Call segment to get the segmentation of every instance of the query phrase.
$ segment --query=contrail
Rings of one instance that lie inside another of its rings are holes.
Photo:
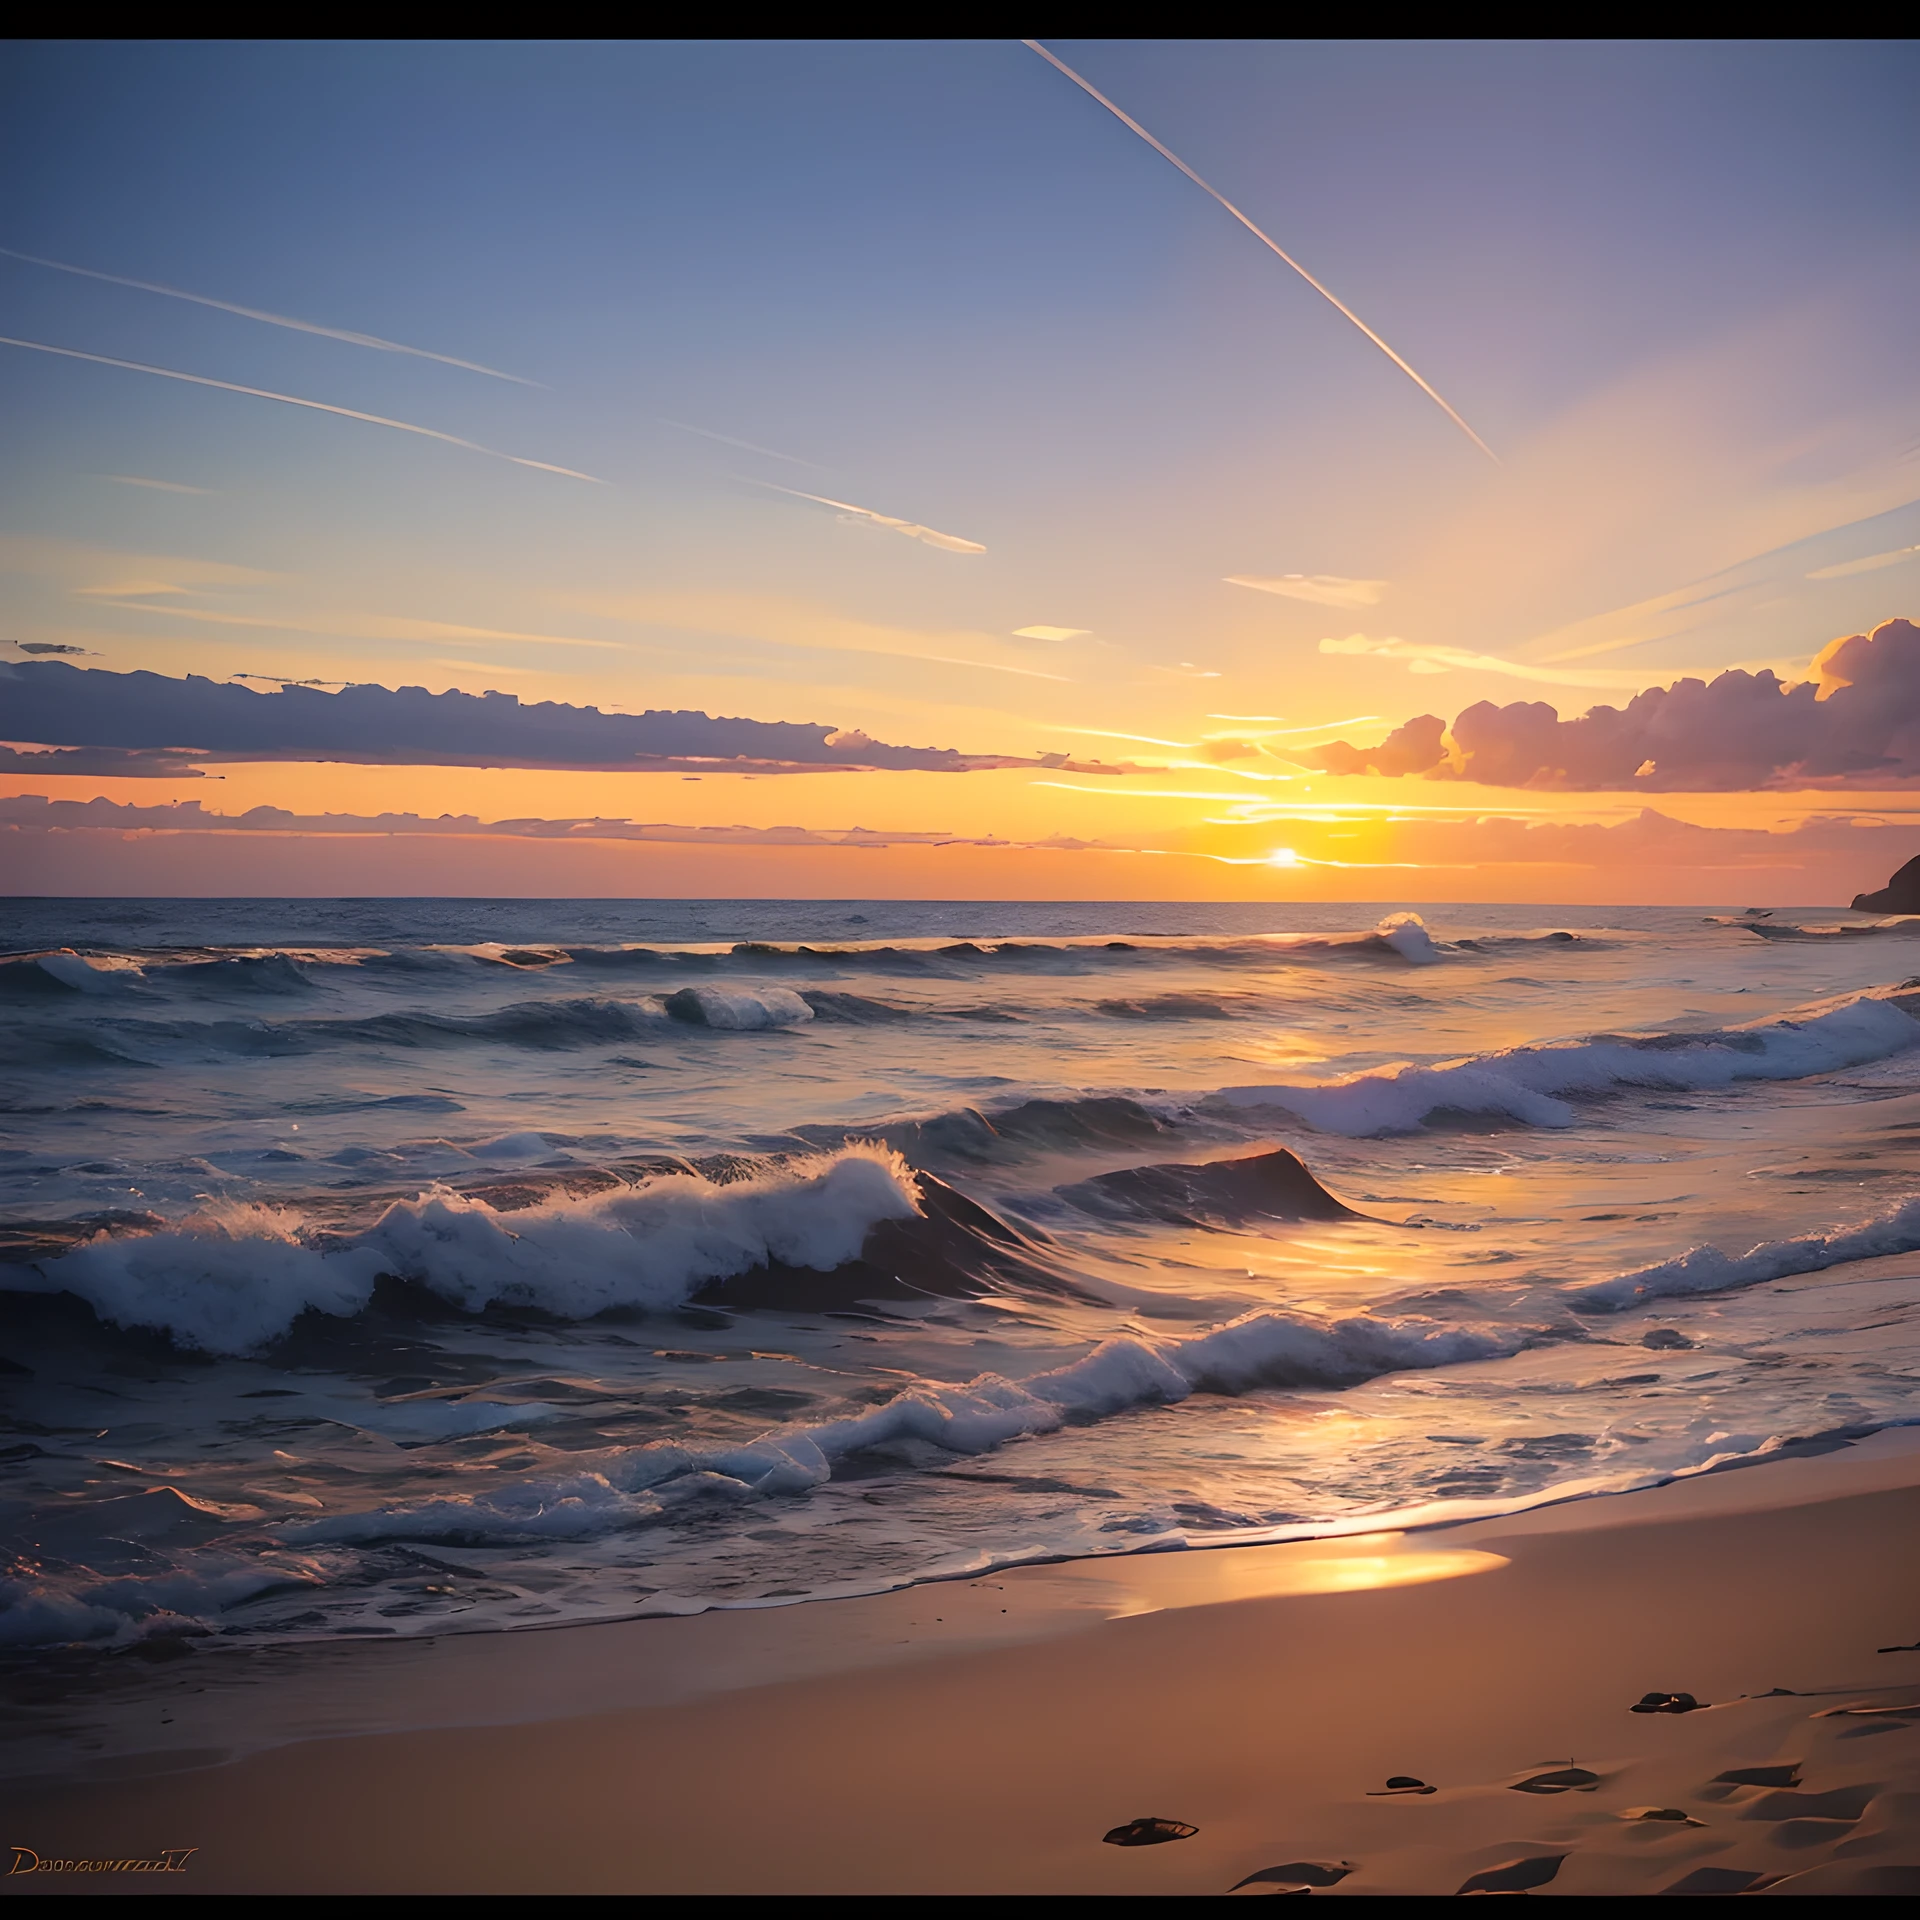
[[[611,484],[594,476],[553,464],[514,456],[435,429],[336,405],[77,350],[0,335],[0,344],[134,371],[344,417],[424,437],[526,467],[599,484]]]
[[[819,463],[770,449],[685,422],[659,416],[660,423],[730,446],[781,460],[799,466],[822,472],[830,471]]]
[[[426,359],[518,384],[537,386],[542,384],[476,363],[397,343],[375,336],[333,328],[168,287],[30,255],[12,249],[0,248],[0,256],[58,271],[194,303],[264,323],[374,349]]]
[[[761,481],[755,484],[852,514],[880,526],[946,550],[964,553],[983,553],[988,550],[981,544],[845,502],[781,486],[771,482]]]
[[[1280,247],[1264,230],[1137,122],[1039,42],[1025,39],[1022,43],[1039,55],[1114,115],[1222,207],[1353,324],[1429,396],[1487,457],[1500,465],[1498,456],[1431,384],[1340,299]]]

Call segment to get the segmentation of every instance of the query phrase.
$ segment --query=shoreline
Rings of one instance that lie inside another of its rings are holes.
[[[1404,1532],[1057,1562],[851,1599],[438,1640],[266,1649],[224,1668],[202,1653],[39,1706],[41,1785],[16,1780],[13,1843],[51,1859],[199,1849],[178,1875],[115,1878],[112,1891],[1217,1892],[1264,1866],[1335,1856],[1358,1863],[1330,1892],[1453,1892],[1499,1845],[1567,1855],[1545,1892],[1661,1891],[1685,1861],[1782,1878],[1781,1892],[1814,1892],[1920,1860],[1920,1718],[1813,1719],[1843,1695],[1920,1701],[1920,1650],[1876,1652],[1920,1637],[1920,1431],[1892,1428],[1861,1440],[1614,1494]],[[1729,1812],[1700,1797],[1715,1771],[1771,1763],[1784,1740],[1828,1811]],[[1572,1757],[1604,1777],[1590,1792],[1515,1795],[1502,1784],[1515,1770]],[[1106,1829],[1147,1814],[1196,1824],[1193,1839],[1148,1849],[1101,1846]],[[1662,1688],[1722,1703],[1683,1717],[1627,1717],[1630,1701]],[[82,1875],[8,1876],[7,1892],[107,1891]],[[1622,1821],[1633,1797],[1690,1810],[1705,1826]],[[1435,1795],[1375,1797],[1390,1773],[1431,1779]],[[1848,1821],[1838,1800],[1877,1788]],[[59,1747],[75,1776],[47,1778]]]

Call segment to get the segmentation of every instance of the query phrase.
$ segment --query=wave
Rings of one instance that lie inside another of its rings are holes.
[[[825,1023],[861,1025],[894,1024],[909,1021],[917,1017],[915,1011],[856,994],[815,989],[798,996],[807,1004],[815,1018]]]
[[[567,1050],[617,1044],[660,1034],[676,1025],[743,1031],[777,1030],[811,1021],[814,1011],[800,996],[782,988],[734,989],[685,988],[662,999],[624,1000],[578,997],[519,1002],[485,1013],[466,1015],[410,1010],[354,1017],[200,1022],[143,1018],[116,1021],[105,1039],[56,1031],[39,1036],[41,1045],[75,1048],[81,1056],[126,1060],[148,1052],[165,1057],[184,1049],[257,1057],[302,1056],[345,1047],[375,1046],[415,1050],[499,1044],[532,1050]]]
[[[1742,920],[1736,922],[1722,918],[1716,924],[1739,925],[1749,932],[1764,939],[1776,941],[1833,941],[1892,935],[1909,937],[1920,933],[1920,917],[1862,924],[1844,923],[1822,926],[1805,926]]]
[[[823,1147],[863,1138],[878,1140],[902,1153],[917,1166],[963,1166],[1015,1162],[1048,1154],[1129,1149],[1166,1142],[1182,1131],[1189,1113],[1172,1102],[1150,1104],[1124,1095],[1092,1095],[1064,1099],[1032,1098],[999,1109],[957,1108],[924,1118],[864,1129],[857,1135],[842,1127],[804,1125],[793,1129],[794,1136]]]
[[[1202,995],[1174,993],[1133,999],[1109,999],[1096,1002],[1095,1011],[1108,1017],[1142,1020],[1182,1020],[1191,1019],[1226,1020],[1233,1017],[1230,1009],[1219,1001]]]
[[[1326,1220],[1359,1217],[1324,1188],[1294,1153],[1280,1148],[1266,1154],[1199,1164],[1162,1164],[1123,1169],[1055,1188],[1055,1193],[1083,1212],[1106,1218],[1186,1226],[1233,1225],[1259,1220]]]
[[[1733,1255],[1711,1246],[1698,1247],[1674,1259],[1590,1285],[1565,1289],[1565,1296],[1578,1311],[1615,1312],[1655,1299],[1733,1290],[1851,1262],[1920,1251],[1920,1199],[1899,1204],[1857,1225],[1832,1232],[1759,1243],[1743,1254]]]
[[[837,1420],[780,1428],[742,1447],[694,1448],[665,1441],[584,1457],[577,1472],[466,1496],[452,1496],[338,1515],[279,1528],[280,1538],[295,1545],[412,1540],[478,1546],[588,1538],[649,1524],[696,1500],[731,1500],[810,1491],[831,1479],[836,1465],[852,1456],[921,1441],[958,1456],[984,1453],[1011,1440],[1183,1400],[1195,1392],[1242,1393],[1259,1388],[1352,1386],[1385,1373],[1503,1357],[1539,1340],[1520,1329],[1451,1325],[1415,1317],[1359,1315],[1328,1321],[1262,1310],[1203,1334],[1157,1341],[1126,1334],[1102,1342],[1076,1361],[1017,1381],[985,1373],[963,1384],[919,1383],[872,1410]]]
[[[816,1010],[800,996],[784,988],[763,988],[752,992],[702,986],[679,989],[661,1003],[666,1016],[683,1023],[733,1030],[762,1030],[782,1028],[813,1020]]]
[[[993,971],[1071,975],[1187,963],[1235,968],[1331,960],[1367,959],[1430,964],[1451,954],[1519,944],[1579,942],[1573,934],[1499,935],[1448,943],[1437,940],[1416,912],[1387,914],[1374,928],[1349,932],[1218,936],[1157,936],[1138,939],[970,940],[908,945],[885,942],[824,945],[745,941],[724,948],[566,945],[515,946],[498,942],[414,947],[132,948],[83,956],[68,949],[0,958],[0,983],[23,982],[25,991],[99,991],[115,976],[157,984],[230,985],[248,992],[270,982],[309,984],[332,970],[426,974],[570,971],[581,976],[793,972],[840,975],[853,971],[958,980]]]
[[[1579,1115],[1571,1102],[1630,1087],[1701,1092],[1748,1081],[1795,1080],[1888,1057],[1920,1041],[1920,995],[1895,988],[1824,1002],[1786,1014],[1722,1030],[1593,1036],[1579,1041],[1511,1049],[1432,1066],[1398,1064],[1316,1084],[1261,1084],[1220,1089],[1207,1104],[1228,1109],[1278,1108],[1322,1132],[1361,1137],[1411,1131],[1435,1116],[1453,1113],[1497,1116],[1544,1129],[1572,1126]]]
[[[219,1354],[253,1353],[285,1336],[304,1312],[344,1318],[364,1311],[383,1276],[416,1283],[464,1311],[477,1313],[498,1302],[579,1320],[614,1308],[668,1310],[715,1286],[734,1304],[811,1304],[789,1275],[842,1273],[848,1286],[880,1277],[888,1263],[911,1266],[920,1286],[937,1277],[921,1244],[873,1244],[874,1228],[927,1218],[920,1185],[899,1155],[884,1147],[855,1145],[724,1184],[693,1172],[669,1174],[581,1197],[556,1197],[510,1211],[448,1190],[391,1205],[373,1225],[354,1235],[315,1229],[290,1210],[236,1204],[214,1208],[163,1230],[98,1237],[40,1266],[46,1288],[76,1295],[116,1327],[161,1331],[182,1346]],[[939,1225],[1014,1248],[1024,1238],[954,1194],[934,1216]]]
[[[141,984],[144,970],[137,964],[117,957],[88,957],[67,948],[39,954],[11,956],[0,961],[0,997],[13,998],[123,993]]]
[[[307,965],[290,953],[275,951],[222,957],[176,964],[165,969],[162,977],[167,983],[203,993],[282,994],[312,992],[316,983]]]
[[[110,1579],[61,1577],[45,1568],[35,1582],[0,1576],[0,1648],[27,1648],[79,1642],[130,1641],[188,1630],[202,1635],[201,1618],[277,1591],[324,1585],[324,1577],[316,1568],[262,1568],[257,1560],[220,1569],[176,1570]]]

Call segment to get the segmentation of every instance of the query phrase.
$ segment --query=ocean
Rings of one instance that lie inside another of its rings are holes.
[[[1041,1560],[1383,1530],[1644,1486],[1920,1419],[1920,994],[1911,924],[1708,909],[812,902],[11,900],[0,911],[0,1644],[24,1647],[202,1634],[248,1643],[519,1628],[862,1593]]]

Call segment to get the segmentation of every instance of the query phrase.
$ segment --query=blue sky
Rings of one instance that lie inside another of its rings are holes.
[[[1920,374],[1913,352],[1917,54],[1911,44],[1067,42],[1053,49],[1243,207],[1424,374],[1503,456],[1494,468],[1372,344],[1128,130],[1016,41],[591,45],[15,44],[0,78],[0,151],[12,191],[0,246],[486,364],[529,386],[0,257],[0,333],[387,416],[604,479],[596,486],[362,423],[99,365],[0,347],[10,635],[89,647],[101,666],[363,678],[863,726],[889,738],[1012,753],[1073,744],[1072,728],[1188,736],[1218,710],[1310,723],[1535,696],[1572,710],[1691,669],[1807,660],[1828,640],[1914,606],[1899,552],[1920,540]],[[985,547],[956,554],[775,489],[851,503]],[[1333,599],[1228,585],[1232,577],[1333,579]],[[1032,625],[1085,630],[1067,642],[1015,638]]]

